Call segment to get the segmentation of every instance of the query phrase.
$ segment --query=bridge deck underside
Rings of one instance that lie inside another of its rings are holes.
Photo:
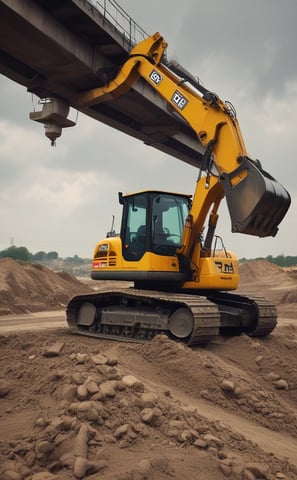
[[[72,106],[74,96],[78,93],[98,86],[98,70],[103,67],[119,65],[124,61],[131,48],[131,39],[109,22],[105,15],[87,0],[58,0],[20,1],[0,0],[0,72],[12,80],[22,85],[41,98],[57,96],[64,99]],[[89,107],[79,108],[82,112],[95,119],[130,135],[160,150],[195,166],[200,166],[202,149],[193,131],[180,119],[169,110],[166,102],[161,99],[146,82],[140,78],[128,93],[114,100]]]

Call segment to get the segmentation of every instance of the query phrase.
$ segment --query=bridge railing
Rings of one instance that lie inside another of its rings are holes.
[[[105,19],[115,27],[129,42],[131,47],[138,43],[149,35],[133,20],[117,2],[116,0],[86,0],[91,4],[103,15],[103,19]]]

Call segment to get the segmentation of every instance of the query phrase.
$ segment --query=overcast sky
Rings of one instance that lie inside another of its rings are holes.
[[[297,197],[296,139],[297,115],[297,61],[296,57],[297,31],[296,26],[297,0],[189,0],[182,2],[174,0],[155,1],[117,0],[120,4],[148,34],[159,31],[168,42],[168,57],[176,59],[194,75],[198,76],[203,85],[234,105],[249,154],[261,160],[263,167],[289,190],[292,198],[292,205],[275,238],[262,239],[238,234],[232,234],[228,214],[223,206],[217,231],[224,238],[226,247],[242,257],[251,258],[269,255],[296,255],[297,213],[296,201]],[[79,113],[76,127],[64,130],[54,149],[44,135],[42,126],[29,120],[29,112],[33,110],[31,94],[5,77],[0,75],[0,223],[0,251],[13,244],[26,247],[33,253],[41,250],[58,252],[61,257],[76,255],[91,258],[96,242],[110,229],[112,215],[116,215],[116,226],[119,230],[121,210],[118,204],[118,191],[129,192],[152,188],[193,193],[197,173],[195,169]],[[36,96],[33,100],[35,109],[39,109]],[[76,112],[72,111],[70,117],[76,120]]]

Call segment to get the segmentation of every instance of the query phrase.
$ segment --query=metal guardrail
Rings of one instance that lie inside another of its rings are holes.
[[[128,41],[131,47],[138,43],[149,35],[135,22],[115,0],[87,0],[87,2],[94,6],[103,16],[103,19],[105,19],[115,27],[117,31],[123,35]]]

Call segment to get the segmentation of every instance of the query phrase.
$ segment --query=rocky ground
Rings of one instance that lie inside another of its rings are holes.
[[[245,335],[234,337],[219,337],[204,347],[189,348],[160,335],[147,344],[123,343],[71,335],[65,323],[65,328],[10,333],[0,336],[0,480],[57,480],[76,479],[99,480],[214,480],[297,479],[297,315],[296,311],[297,289],[295,271],[286,271],[261,260],[241,265],[241,290],[265,294],[277,304],[279,315],[278,325],[271,335],[263,339],[251,338]],[[91,290],[92,284],[81,283],[73,277],[28,265],[20,265],[7,258],[0,261],[0,310],[2,314],[59,309],[65,306],[72,295]]]

